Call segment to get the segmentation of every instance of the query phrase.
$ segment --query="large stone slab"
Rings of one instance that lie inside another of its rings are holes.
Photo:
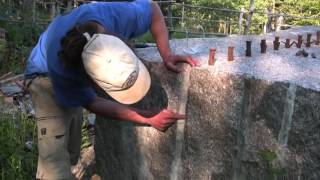
[[[200,48],[199,53],[194,55],[203,62],[208,59],[208,46],[213,45],[225,49],[218,52],[217,56],[218,60],[214,66],[208,66],[204,64],[198,68],[186,68],[185,72],[181,74],[172,73],[165,69],[159,61],[161,60],[155,49],[138,50],[139,57],[151,61],[146,63],[152,77],[152,86],[150,91],[143,101],[133,106],[144,109],[167,108],[187,115],[188,119],[184,121],[180,121],[165,133],[159,132],[151,127],[145,127],[131,123],[109,120],[99,117],[97,121],[97,135],[95,148],[99,173],[103,179],[168,179],[172,180],[183,179],[210,179],[214,180],[227,179],[239,180],[256,179],[310,179],[315,180],[320,178],[320,101],[320,63],[318,59],[295,57],[296,49],[292,48],[275,52],[268,49],[268,53],[264,55],[258,55],[257,46],[253,47],[253,57],[249,58],[242,55],[244,49],[239,45],[246,37],[234,37],[222,39],[204,39],[188,40],[187,42]],[[236,61],[228,62],[223,54],[229,43],[236,43]],[[183,52],[187,47],[186,40],[174,41],[175,52]],[[314,46],[307,50],[320,54],[320,47]],[[269,49],[273,38],[268,34],[267,39]],[[259,42],[261,37],[252,40],[254,44]]]
[[[97,141],[96,145],[97,163],[102,177],[116,179],[169,179],[173,177],[180,179],[254,179],[258,176],[265,180],[271,177],[294,178],[302,177],[316,179],[320,177],[319,160],[319,124],[320,92],[306,89],[287,83],[271,82],[243,76],[237,76],[224,73],[220,74],[214,74],[208,69],[193,69],[190,74],[190,83],[188,99],[186,106],[188,119],[185,126],[182,152],[180,157],[175,157],[177,153],[176,127],[172,127],[167,133],[161,133],[150,127],[144,127],[125,122],[120,122],[112,120],[97,120]],[[141,108],[167,108],[177,110],[179,94],[178,90],[182,84],[176,74],[168,73],[160,64],[148,65],[154,81],[150,92],[144,100],[135,106]],[[179,168],[174,172],[174,161],[178,158],[181,163]],[[290,93],[295,95],[294,99],[290,101]]]

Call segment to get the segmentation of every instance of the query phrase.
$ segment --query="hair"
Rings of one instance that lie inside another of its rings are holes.
[[[61,48],[59,52],[58,51],[58,56],[60,60],[65,68],[79,68],[83,67],[83,65],[81,55],[84,47],[87,42],[87,38],[82,34],[86,32],[89,33],[91,37],[92,36],[97,33],[104,33],[105,31],[100,24],[97,23],[92,21],[91,21],[81,24],[77,24],[66,33],[66,34],[61,40],[60,45],[61,43]]]

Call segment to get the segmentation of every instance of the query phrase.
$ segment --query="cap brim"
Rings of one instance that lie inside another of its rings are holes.
[[[132,85],[129,89],[118,91],[106,91],[107,94],[117,101],[123,104],[133,104],[137,102],[143,98],[146,95],[150,88],[151,82],[150,74],[144,64],[139,60],[138,62],[139,66],[139,72],[138,77],[136,81],[133,86]]]

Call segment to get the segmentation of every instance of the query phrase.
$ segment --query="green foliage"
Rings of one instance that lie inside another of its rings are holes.
[[[153,43],[154,41],[154,40],[151,33],[150,32],[149,30],[148,32],[144,34],[144,35],[134,39],[133,42],[148,43]]]
[[[35,45],[39,35],[43,29],[38,26],[34,24],[34,25],[30,22],[31,23],[25,22],[17,24],[7,23],[0,22],[0,26],[3,28],[7,31],[7,41],[12,43],[12,45],[19,46],[33,46]]]
[[[14,114],[8,114],[0,113],[0,140],[1,144],[0,153],[0,179],[5,180],[24,180],[35,179],[36,170],[37,164],[37,157],[38,153],[37,148],[37,133],[35,119],[29,119],[23,114],[16,113]],[[82,128],[82,139],[81,150],[91,145],[92,145],[89,138],[89,133],[87,128],[88,124],[88,121],[84,121]],[[28,140],[34,142],[32,150],[27,149],[25,144]]]
[[[285,1],[281,0],[277,0],[277,11],[296,16],[311,17],[320,17],[320,1],[318,0],[287,0]],[[287,19],[287,23],[295,25],[320,25],[320,18],[314,19],[306,19],[290,18],[292,19]]]
[[[27,141],[31,141],[36,142],[36,128],[34,119],[29,119],[23,115],[19,114],[14,114],[12,115],[0,113],[0,140],[1,144],[0,153],[0,173],[1,179],[9,180],[22,179],[20,180],[29,179],[35,179],[36,166],[37,162],[37,149],[36,145],[30,150],[27,149],[25,144]]]
[[[0,52],[0,74],[6,73],[11,71],[15,73],[22,73],[24,69],[26,60],[30,53],[31,47],[35,45],[40,34],[43,30],[44,26],[32,21],[33,19],[32,11],[28,8],[25,8],[21,3],[14,1],[1,1],[0,6],[0,27],[6,31],[6,42],[1,43]],[[47,17],[42,11],[38,11],[37,15],[41,17]]]
[[[188,0],[185,4],[190,4],[198,6],[210,7],[217,8],[214,10],[210,9],[198,8],[194,8],[190,7],[185,9],[185,21],[181,23],[184,26],[189,28],[187,29],[193,29],[193,33],[199,31],[199,26],[201,26],[205,31],[210,32],[226,33],[227,29],[226,28],[231,22],[231,26],[237,24],[238,13],[222,11],[217,9],[225,9],[238,10],[239,6],[243,5],[243,1],[230,1],[219,0],[215,1],[201,0]],[[183,14],[176,13],[177,16],[181,16]],[[181,7],[179,10],[181,11]]]
[[[140,43],[155,43],[155,42],[150,31],[146,33],[143,36],[133,39],[133,42]],[[188,34],[185,32],[174,32],[171,34],[171,38],[174,39],[179,39],[188,38],[186,37],[190,38],[194,38],[201,37],[197,34]]]
[[[83,112],[83,116],[82,133],[82,139],[81,150],[82,150],[92,145],[91,139],[90,138],[89,125],[89,121],[88,119],[89,113],[88,111],[84,109]]]
[[[26,65],[26,60],[30,52],[31,49],[32,48],[21,45],[17,45],[9,44],[10,45],[6,45],[3,49],[0,50],[0,74],[3,74],[7,72],[12,72],[18,74],[18,73],[22,73],[24,71],[25,63]]]
[[[88,121],[87,120],[83,122],[82,127],[82,139],[81,150],[82,150],[92,145],[90,141],[89,132],[88,127],[87,129],[88,125]]]
[[[6,42],[3,42],[0,51],[0,74],[12,71],[12,72],[17,73],[22,73],[24,69],[26,61],[28,57],[31,50],[31,47],[35,45],[39,35],[42,30],[40,27],[27,22],[17,24],[0,21],[0,26],[6,30]]]
[[[270,163],[275,159],[277,158],[277,157],[276,153],[273,152],[269,150],[262,150],[264,151],[260,151],[259,154],[262,159]]]
[[[37,148],[37,136],[36,123],[34,119],[27,118],[25,114],[18,113],[10,114],[0,113],[0,140],[1,144],[0,153],[0,179],[5,180],[26,180],[35,179],[36,170],[37,164],[37,157],[38,153]],[[81,150],[88,147],[88,146],[92,145],[89,138],[88,125],[88,121],[84,121],[82,128],[82,139]],[[33,147],[31,150],[26,147],[26,141],[30,141],[34,142]],[[88,112],[84,111],[84,116],[86,116]],[[3,99],[0,99],[0,102],[3,102]]]
[[[238,24],[239,12],[221,11],[221,9],[237,10],[238,11],[242,9],[242,8],[248,12],[250,4],[250,0],[241,1],[239,0],[214,0],[216,1],[208,0],[186,0],[184,4],[216,8],[214,9],[210,9],[191,7],[186,7],[184,12],[182,12],[182,7],[178,5],[173,5],[173,16],[182,18],[172,20],[174,29],[189,29],[194,32],[199,32],[198,26],[201,25],[206,32],[225,33],[238,33],[239,29]],[[258,34],[262,33],[264,25],[267,23],[267,9],[270,9],[273,13],[277,14],[281,13],[301,17],[320,17],[320,0],[310,0],[312,1],[303,0],[254,0],[254,5],[255,13],[253,14],[250,32],[252,34]],[[320,19],[309,19],[293,18],[285,16],[284,19],[284,23],[288,25],[320,25]],[[246,20],[249,14],[245,13],[243,19],[243,29],[245,28]],[[166,15],[167,9],[163,7],[165,13]],[[275,23],[275,17],[273,17],[273,23]]]

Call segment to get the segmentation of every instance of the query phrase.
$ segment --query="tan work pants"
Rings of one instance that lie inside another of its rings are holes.
[[[51,82],[48,77],[39,76],[29,81],[28,89],[31,95],[35,110],[37,123],[38,135],[38,143],[39,157],[38,155],[37,179],[73,179],[73,176],[71,172],[71,165],[75,165],[78,160],[80,152],[81,140],[82,112],[82,108],[63,108],[57,105],[54,98],[54,94]]]

